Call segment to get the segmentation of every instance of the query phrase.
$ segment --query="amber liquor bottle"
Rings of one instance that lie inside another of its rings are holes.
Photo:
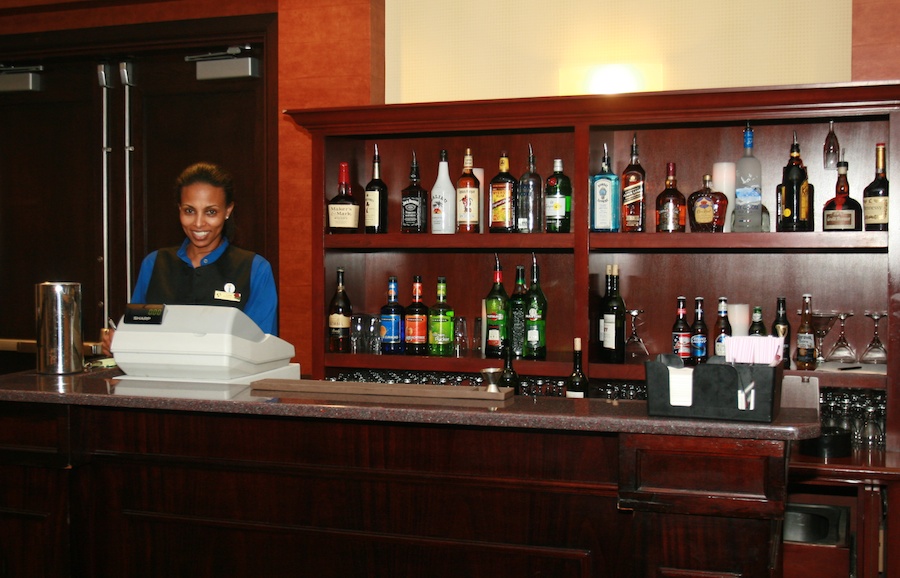
[[[645,194],[645,172],[639,161],[638,147],[635,132],[631,149],[631,159],[629,164],[624,170],[621,181],[622,191],[622,230],[626,232],[644,232]]]
[[[797,331],[796,348],[796,369],[801,370],[814,370],[816,366],[815,342],[812,324],[811,294],[803,294],[800,321]]]
[[[328,203],[328,230],[330,234],[358,233],[359,217],[359,206],[352,193],[349,175],[349,164],[342,161],[339,165],[338,192]]]
[[[463,171],[456,184],[456,205],[457,233],[480,233],[479,217],[480,213],[479,182],[473,171],[474,164],[471,149],[467,148],[464,159]]]
[[[656,232],[684,232],[686,219],[686,203],[684,195],[677,189],[676,168],[675,163],[669,162],[666,166],[667,175],[664,189],[658,196],[656,200]]]
[[[864,218],[866,231],[887,231],[889,219],[888,203],[889,199],[889,184],[886,177],[885,162],[885,143],[877,143],[876,148],[876,174],[874,179],[864,190]]]
[[[502,151],[499,162],[499,173],[490,181],[490,213],[491,217],[489,231],[493,233],[510,233],[516,231],[517,215],[516,207],[517,203],[517,186],[518,182],[509,171],[509,159],[506,151]]]
[[[328,332],[328,352],[333,353],[350,353],[350,330],[352,310],[351,303],[344,286],[344,268],[338,268],[336,289],[328,308],[327,314]]]
[[[848,164],[845,160],[841,160],[836,163],[837,177],[835,196],[826,203],[823,209],[823,231],[861,231],[863,223],[862,206],[849,196],[850,190],[847,177]]]
[[[388,189],[380,175],[380,157],[377,143],[374,147],[372,178],[366,186],[365,191],[365,233],[387,233],[388,227],[388,218],[387,214],[388,202]]]
[[[691,232],[724,232],[725,216],[727,212],[728,200],[725,194],[712,189],[712,177],[706,173],[703,177],[703,187],[690,195],[687,201],[687,206]]]
[[[410,355],[426,355],[428,351],[428,308],[423,302],[423,295],[422,276],[414,275],[412,288],[413,302],[405,309],[405,354]]]

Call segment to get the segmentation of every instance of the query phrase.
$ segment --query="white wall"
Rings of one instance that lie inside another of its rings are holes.
[[[657,90],[843,82],[851,79],[852,0],[438,0],[386,0],[386,103],[482,99]]]

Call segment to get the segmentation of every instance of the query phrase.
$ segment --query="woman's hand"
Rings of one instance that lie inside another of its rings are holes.
[[[101,331],[101,349],[104,355],[112,357],[111,349],[111,345],[115,330],[111,328],[102,328]]]

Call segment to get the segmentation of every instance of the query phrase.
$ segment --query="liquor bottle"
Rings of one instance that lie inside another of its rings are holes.
[[[876,148],[876,172],[874,180],[864,189],[863,198],[865,227],[866,231],[888,231],[889,215],[889,183],[886,177],[885,160],[885,143],[877,143]]]
[[[516,277],[515,288],[508,301],[507,308],[507,328],[510,348],[516,358],[521,358],[524,354],[525,338],[526,300],[527,290],[525,276],[525,267],[521,265],[516,265]]]
[[[573,347],[573,372],[566,380],[565,384],[566,388],[566,397],[573,398],[582,398],[589,397],[589,379],[584,375],[582,365],[582,349],[581,338],[575,337]]]
[[[814,188],[808,181],[807,171],[800,157],[800,149],[795,130],[791,147],[789,163],[784,167],[782,183],[777,187],[778,212],[776,225],[778,231],[793,232],[814,230],[813,215],[813,200]]]
[[[681,295],[677,297],[676,314],[676,319],[672,328],[672,353],[677,355],[686,365],[690,358],[690,326],[687,322],[686,309],[686,296]]]
[[[801,370],[814,370],[816,365],[815,342],[812,324],[811,294],[803,294],[800,321],[797,331],[796,362],[796,369]]]
[[[502,283],[502,269],[498,255],[494,253],[495,261],[493,275],[493,284],[484,302],[485,312],[486,333],[485,358],[503,359],[509,346],[508,339],[506,310],[507,312],[508,295]]]
[[[388,190],[386,185],[380,177],[380,157],[377,143],[374,147],[372,177],[365,189],[365,232],[381,234],[388,232],[388,217],[387,213],[388,203]]]
[[[413,150],[410,171],[410,184],[401,191],[401,233],[427,233],[428,227],[428,192],[420,184],[419,167],[415,152]]]
[[[600,172],[589,178],[590,205],[590,231],[595,232],[618,232],[621,226],[621,194],[619,177],[611,171],[611,162],[606,142],[604,144]]]
[[[835,196],[826,203],[823,209],[823,231],[861,231],[863,224],[862,206],[849,196],[850,190],[847,177],[848,167],[848,162],[842,159],[836,163],[837,177],[835,192]]]
[[[405,310],[405,353],[409,355],[427,355],[428,351],[428,308],[423,302],[422,276],[414,275],[412,290],[413,301]]]
[[[571,209],[572,190],[570,178],[563,173],[563,159],[553,159],[553,174],[547,178],[545,189],[545,205],[546,233],[570,233]]]
[[[631,149],[631,161],[624,171],[621,179],[622,187],[622,230],[626,232],[644,232],[645,172],[639,161],[638,147],[635,132]]]
[[[712,177],[706,173],[703,177],[703,187],[689,195],[687,202],[687,208],[691,232],[724,232],[725,218],[727,212],[728,200],[725,194],[712,189]]]
[[[762,306],[754,306],[751,318],[751,323],[748,332],[748,336],[766,336],[768,332],[763,320]]]
[[[784,337],[782,364],[785,369],[790,369],[791,331],[790,324],[787,317],[786,298],[782,296],[777,298],[776,312],[776,316],[771,328],[771,335],[777,337]]]
[[[695,366],[706,362],[708,358],[708,330],[705,322],[703,306],[704,301],[704,297],[695,297],[695,315],[690,331],[690,352],[689,365]]]
[[[728,317],[727,306],[727,297],[722,296],[718,298],[717,317],[713,332],[714,336],[714,344],[713,355],[724,357],[726,353],[725,338],[731,336],[732,332],[732,328]]]
[[[436,303],[429,309],[428,326],[428,349],[429,355],[434,356],[450,357],[453,353],[454,311],[447,301],[447,294],[446,277],[440,276],[437,278]]]
[[[602,362],[607,363],[623,364],[625,359],[625,304],[619,292],[619,281],[618,264],[613,264],[610,280],[610,290],[604,306],[603,319]]]
[[[606,305],[606,300],[610,297],[611,291],[612,265],[607,263],[605,273],[605,292],[597,299],[595,307],[595,314],[596,324],[591,334],[590,357],[592,362],[597,363],[601,363],[604,358],[604,354],[602,345],[604,338],[604,312]]]
[[[513,366],[513,360],[515,356],[512,352],[511,348],[508,347],[504,355],[504,367],[497,385],[500,387],[507,387],[512,388],[515,394],[521,394],[521,383],[518,375]]]
[[[684,195],[677,189],[676,168],[675,163],[669,162],[666,166],[666,178],[664,190],[656,198],[656,232],[685,232],[686,203]]]
[[[494,233],[504,233],[515,232],[517,221],[516,203],[517,199],[517,181],[509,171],[509,159],[506,151],[502,151],[499,162],[499,173],[490,181],[490,225],[489,232]]]
[[[521,233],[538,233],[543,231],[543,212],[544,208],[543,187],[543,180],[536,170],[535,159],[532,146],[529,142],[528,167],[525,173],[520,177],[517,188],[517,230]]]
[[[328,308],[328,352],[333,353],[350,353],[350,332],[352,309],[351,303],[344,286],[344,268],[338,268],[336,289]]]
[[[457,233],[480,233],[479,179],[473,173],[474,164],[471,149],[467,148],[464,158],[463,171],[456,184],[456,205]]]
[[[548,312],[548,303],[540,285],[540,270],[536,260],[536,256],[532,253],[531,283],[527,291],[525,301],[526,306],[525,327],[525,339],[523,357],[530,360],[546,360],[546,324]]]
[[[450,234],[455,233],[457,225],[456,220],[456,191],[455,186],[449,175],[448,155],[446,150],[441,150],[437,177],[431,192],[430,210],[431,214],[431,230],[433,234]]]
[[[381,345],[383,354],[403,354],[405,347],[405,314],[403,306],[398,302],[398,286],[397,277],[390,276],[388,282],[387,302],[381,309],[380,315],[382,340]]]
[[[333,234],[350,233],[357,233],[359,222],[359,205],[353,196],[349,176],[349,164],[342,161],[339,165],[338,192],[328,203],[328,217],[329,233]]]
[[[762,217],[761,178],[762,172],[760,160],[753,155],[754,133],[748,122],[744,132],[744,155],[736,161],[735,172],[735,204],[733,213],[732,232],[760,232],[762,228]]]

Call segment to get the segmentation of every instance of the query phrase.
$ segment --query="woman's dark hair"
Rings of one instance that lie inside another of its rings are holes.
[[[231,174],[221,167],[213,163],[199,162],[188,167],[180,174],[175,183],[175,198],[177,206],[181,204],[182,188],[198,183],[203,183],[224,189],[226,207],[234,202],[234,183]],[[225,221],[223,233],[227,239],[232,240],[234,236],[235,226],[233,218]]]

